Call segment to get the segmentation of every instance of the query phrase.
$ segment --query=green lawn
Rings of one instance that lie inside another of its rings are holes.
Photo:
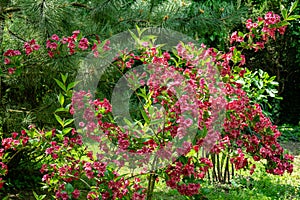
[[[204,183],[202,186],[202,191],[206,198],[210,200],[229,200],[233,199],[242,200],[250,200],[254,199],[259,200],[300,200],[300,143],[292,142],[287,142],[282,144],[289,152],[295,155],[294,170],[293,174],[285,174],[282,176],[277,176],[268,174],[258,165],[255,173],[251,176],[249,176],[248,172],[238,172],[239,176],[232,180],[232,184],[214,184]],[[180,195],[177,191],[168,189],[163,183],[159,183],[156,188],[155,193],[155,199],[160,200],[166,200],[175,199],[182,200],[186,198],[180,196]]]

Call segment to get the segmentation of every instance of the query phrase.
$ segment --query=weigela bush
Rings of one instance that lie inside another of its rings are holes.
[[[73,91],[71,106],[67,108],[79,123],[77,129],[42,131],[32,127],[19,133],[12,133],[11,137],[2,138],[2,145],[0,149],[0,187],[3,187],[5,176],[9,171],[7,164],[12,153],[24,148],[43,151],[45,156],[41,161],[42,165],[40,171],[43,175],[42,181],[54,194],[56,199],[80,198],[80,188],[75,187],[77,182],[82,182],[88,190],[86,199],[145,199],[147,190],[140,185],[138,178],[127,178],[118,174],[115,169],[125,167],[148,168],[153,155],[162,162],[171,161],[165,166],[160,166],[151,172],[164,179],[169,187],[177,190],[183,195],[190,196],[199,195],[201,181],[213,165],[210,159],[200,156],[203,148],[214,154],[225,152],[230,153],[230,161],[237,170],[250,168],[251,175],[255,169],[255,162],[266,160],[264,164],[267,172],[281,176],[285,172],[293,172],[293,155],[285,154],[283,149],[277,141],[280,132],[263,113],[259,104],[252,104],[241,84],[234,81],[234,75],[244,76],[246,59],[242,54],[242,49],[253,49],[257,51],[263,48],[270,38],[275,39],[276,32],[284,33],[286,25],[282,24],[278,15],[270,12],[263,18],[258,18],[254,23],[251,18],[245,23],[249,33],[234,32],[229,39],[233,46],[225,53],[201,44],[200,48],[193,44],[178,43],[174,52],[167,52],[149,41],[145,41],[138,47],[138,53],[125,51],[113,61],[125,75],[129,84],[140,86],[136,93],[142,98],[143,105],[141,111],[143,118],[133,123],[128,121],[126,125],[119,125],[113,115],[113,105],[106,99],[94,99],[89,91]],[[109,41],[102,42],[97,38],[92,46],[88,40],[81,36],[79,31],[75,31],[71,37],[61,37],[54,35],[45,43],[50,58],[66,54],[70,55],[89,50],[96,58],[103,52],[110,50]],[[4,61],[8,74],[13,74],[17,64],[41,47],[33,40],[24,44],[23,51],[9,49],[4,54]],[[82,140],[83,136],[95,140],[99,145],[99,150],[96,154],[88,150]],[[136,63],[143,63],[145,68],[142,73],[134,70]],[[219,117],[220,111],[224,111],[224,119]],[[115,157],[106,157],[108,153]],[[156,103],[161,107],[153,107]],[[188,136],[192,133],[193,137]]]

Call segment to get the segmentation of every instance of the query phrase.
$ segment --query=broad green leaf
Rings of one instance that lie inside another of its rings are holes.
[[[137,95],[142,97],[146,100],[147,100],[147,96],[146,95],[142,93],[138,93]]]
[[[63,125],[64,127],[64,123],[60,116],[59,116],[55,114],[54,115],[56,119],[62,127]]]
[[[61,134],[56,134],[56,137],[60,140],[62,141],[64,138],[65,137]]]
[[[73,119],[67,119],[66,121],[65,119],[64,126],[66,126],[70,124],[75,120]]]
[[[286,21],[282,21],[276,24],[271,26],[272,27],[276,27],[277,28],[285,26],[290,25],[290,23]]]
[[[137,24],[136,27],[139,37],[142,33],[141,30]]]
[[[151,120],[150,125],[160,124],[164,119],[162,118],[158,119]]]
[[[130,127],[132,127],[132,122],[125,118],[123,118],[124,122]]]
[[[185,156],[190,157],[195,156],[197,153],[194,149],[190,149],[192,150]]]
[[[294,2],[293,1],[289,10],[289,14],[290,14],[296,9],[298,2],[298,0]]]
[[[73,128],[71,127],[66,127],[68,128],[64,128],[62,131],[62,134],[65,135],[69,133]]]
[[[74,190],[73,186],[69,183],[67,183],[65,187],[68,194],[72,193]]]
[[[149,41],[157,38],[157,36],[153,35],[149,35],[145,36],[141,39],[144,41]]]
[[[61,74],[61,77],[63,81],[63,83],[67,83],[66,82],[68,75],[68,74],[65,75]]]
[[[66,92],[67,90],[66,91],[66,86],[60,81],[59,80],[54,78],[54,79],[58,85],[62,90]]]
[[[34,196],[36,200],[39,200],[39,198],[35,191],[33,191]]]
[[[128,30],[131,36],[135,41],[135,42],[140,43],[140,40],[139,39],[132,31]]]
[[[300,18],[300,15],[292,15],[290,16],[289,16],[286,20],[290,21],[295,20]]]
[[[288,18],[287,17],[287,11],[283,5],[280,6],[281,12],[281,13],[284,19]]]
[[[80,81],[77,81],[69,83],[67,87],[67,91],[68,91],[76,86]]]
[[[147,124],[149,124],[150,120],[144,109],[140,109],[141,112],[144,119]]]
[[[45,133],[45,137],[47,138],[51,138],[52,134],[52,131],[49,131]]]
[[[64,96],[60,93],[58,96],[58,100],[61,106],[63,107],[64,101],[65,101]]]

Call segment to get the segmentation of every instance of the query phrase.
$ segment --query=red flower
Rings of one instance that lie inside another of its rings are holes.
[[[4,64],[6,65],[10,63],[11,62],[10,59],[6,58],[4,58]]]
[[[80,195],[80,191],[77,189],[75,189],[72,193],[73,198],[78,199]]]
[[[86,38],[82,38],[79,42],[79,43],[78,47],[83,50],[86,50],[88,47],[89,46],[88,41]]]
[[[52,40],[59,41],[59,37],[55,34],[53,34],[51,38]]]
[[[8,70],[8,74],[12,75],[13,74],[15,73],[16,69],[17,68],[9,68]]]

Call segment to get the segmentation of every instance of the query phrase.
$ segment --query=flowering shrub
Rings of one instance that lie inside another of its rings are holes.
[[[128,80],[128,84],[141,86],[136,93],[144,99],[141,111],[143,118],[133,123],[125,119],[126,125],[119,125],[113,117],[113,107],[107,99],[94,99],[88,91],[71,91],[77,83],[66,84],[66,76],[62,76],[63,81],[55,80],[64,92],[57,95],[61,106],[55,115],[62,128],[49,131],[39,130],[33,127],[2,139],[0,151],[0,189],[4,184],[4,177],[9,171],[7,164],[11,156],[20,149],[28,149],[32,152],[37,148],[44,153],[40,170],[45,187],[52,191],[56,199],[77,199],[81,196],[80,188],[75,187],[77,182],[83,182],[88,189],[86,199],[140,199],[151,198],[155,182],[158,177],[165,179],[167,186],[177,190],[183,195],[196,197],[200,192],[201,182],[210,168],[214,167],[214,162],[208,158],[199,156],[203,148],[214,155],[224,152],[230,154],[230,161],[237,170],[250,167],[250,174],[254,172],[256,162],[264,159],[267,173],[281,175],[286,171],[290,173],[293,171],[293,156],[284,153],[277,140],[280,135],[279,131],[263,113],[260,105],[252,103],[240,84],[233,79],[237,76],[243,77],[246,70],[242,67],[246,62],[246,58],[242,54],[242,49],[253,49],[257,51],[263,48],[271,36],[274,40],[277,32],[283,35],[287,24],[281,22],[279,15],[269,12],[262,18],[258,18],[256,22],[250,19],[245,24],[250,33],[233,32],[229,43],[234,44],[226,54],[203,45],[199,48],[192,44],[179,43],[173,53],[164,51],[149,41],[143,41],[138,53],[124,51],[115,61]],[[60,38],[55,34],[46,42],[49,58],[90,50],[96,58],[102,53],[110,50],[108,41],[101,42],[97,37],[92,47],[87,39],[79,35],[80,31],[75,31],[72,36]],[[7,49],[4,60],[8,74],[12,74],[20,66],[23,58],[39,50],[40,46],[33,40],[24,44],[23,51]],[[147,190],[141,186],[139,178],[120,176],[115,169],[124,167],[145,168],[150,164],[152,171],[143,173],[149,173],[149,184]],[[95,154],[87,149],[82,140],[83,135],[91,138],[99,143],[99,153]],[[77,130],[70,126],[75,120],[61,118],[57,113],[69,111],[79,123]],[[127,73],[137,63],[143,63],[145,67],[142,73],[133,70]],[[221,110],[225,112],[225,119],[217,117]],[[156,164],[157,159],[168,166]],[[115,156],[107,158],[107,153]],[[155,107],[154,103],[161,106]]]

